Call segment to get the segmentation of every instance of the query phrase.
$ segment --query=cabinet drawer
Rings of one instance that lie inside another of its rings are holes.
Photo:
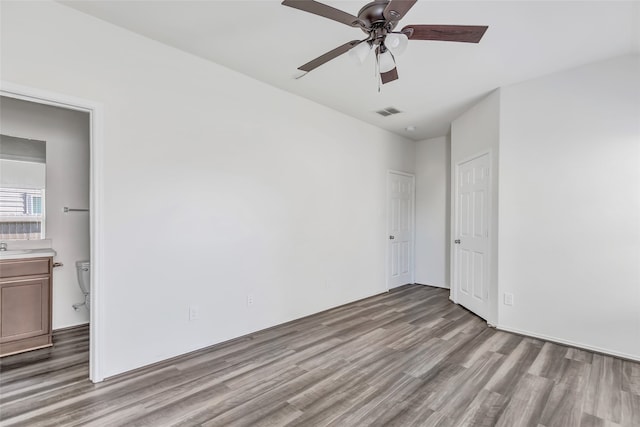
[[[33,259],[10,260],[0,261],[0,278],[41,275],[50,275],[50,258],[35,258]]]

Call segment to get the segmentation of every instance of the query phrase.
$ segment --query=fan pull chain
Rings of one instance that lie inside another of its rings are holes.
[[[380,65],[379,60],[380,52],[378,48],[376,51],[376,63],[375,72],[377,84],[378,93],[382,92],[381,91],[381,82]]]

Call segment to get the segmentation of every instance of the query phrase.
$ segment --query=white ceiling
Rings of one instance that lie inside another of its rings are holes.
[[[362,65],[353,64],[348,55],[343,55],[297,80],[297,67],[347,41],[365,38],[361,30],[281,5],[279,1],[201,1],[62,1],[66,5],[171,46],[210,60],[256,79],[327,106],[374,125],[416,140],[445,135],[452,120],[493,89],[583,64],[619,55],[640,51],[640,2],[588,1],[419,1],[400,22],[399,29],[408,24],[433,24],[488,25],[489,29],[479,44],[424,41],[410,41],[407,51],[397,59],[400,79],[383,86],[379,93],[372,56]],[[367,1],[328,1],[323,2],[355,15]],[[373,111],[394,106],[404,113],[382,118]],[[411,124],[417,130],[411,134],[404,129]]]

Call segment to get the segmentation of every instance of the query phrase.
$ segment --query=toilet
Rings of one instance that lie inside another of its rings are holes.
[[[84,304],[89,311],[90,307],[90,261],[77,261],[76,264],[78,283],[84,295],[85,299],[84,303],[74,304],[73,308],[77,310],[80,306]]]

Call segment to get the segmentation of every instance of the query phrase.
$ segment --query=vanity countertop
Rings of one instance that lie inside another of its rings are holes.
[[[54,249],[48,248],[41,248],[39,249],[17,249],[13,250],[11,249],[4,251],[0,251],[0,260],[22,259],[27,258],[50,257],[57,255]]]

